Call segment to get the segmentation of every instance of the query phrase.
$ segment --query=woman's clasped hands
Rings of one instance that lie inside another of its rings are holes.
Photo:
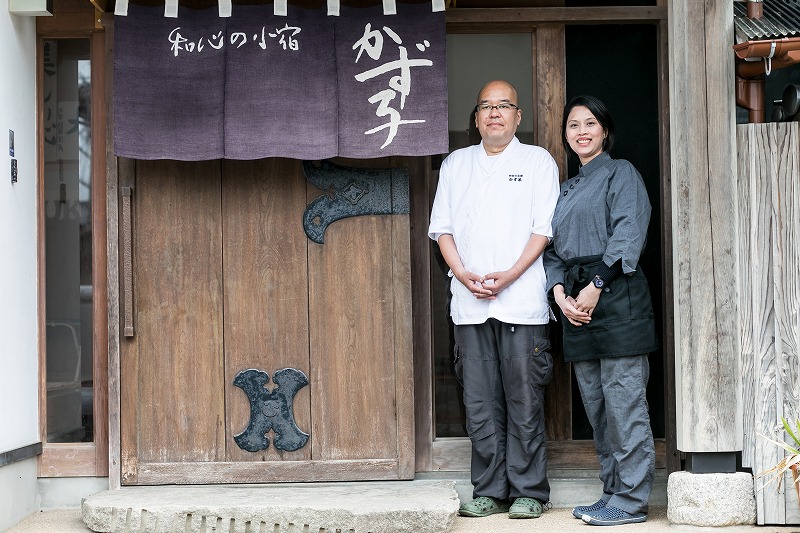
[[[574,326],[579,326],[591,322],[591,316],[598,303],[601,291],[592,284],[588,285],[579,292],[577,299],[565,294],[563,285],[558,284],[553,289],[553,294],[556,302],[569,322]]]

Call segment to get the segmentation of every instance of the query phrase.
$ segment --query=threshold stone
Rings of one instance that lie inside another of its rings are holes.
[[[451,529],[459,504],[453,481],[441,480],[415,480],[409,481],[250,485],[158,486],[123,487],[119,490],[98,492],[82,501],[82,519],[92,531],[107,533],[215,533],[441,533]]]

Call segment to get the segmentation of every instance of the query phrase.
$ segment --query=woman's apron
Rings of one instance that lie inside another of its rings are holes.
[[[647,281],[639,265],[630,275],[620,275],[604,287],[590,323],[574,326],[562,315],[564,354],[565,361],[579,361],[599,358],[646,354],[656,350],[658,346],[653,309]],[[568,261],[564,281],[565,294],[574,297],[592,281],[602,263],[602,256],[585,256]]]

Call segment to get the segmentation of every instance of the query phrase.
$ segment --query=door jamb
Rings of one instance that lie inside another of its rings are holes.
[[[37,259],[40,270],[38,282],[38,314],[40,321],[38,334],[39,354],[39,415],[40,439],[43,444],[38,466],[38,477],[105,477],[109,470],[109,437],[107,429],[107,361],[105,349],[107,342],[107,282],[105,197],[104,188],[106,181],[106,98],[103,91],[108,75],[103,34],[92,24],[94,8],[88,4],[89,9],[82,9],[77,15],[37,19],[37,36],[36,85],[37,103],[44,100],[42,81],[44,40],[70,38],[89,39],[90,45],[92,99],[91,103],[92,123],[92,247],[93,295],[92,302],[93,324],[93,443],[47,443],[46,351],[45,312],[46,285],[43,266],[45,262],[44,164],[44,149],[42,141],[37,142],[38,180],[37,203],[37,229],[38,241]],[[41,108],[37,105],[37,139],[43,139],[44,119]]]

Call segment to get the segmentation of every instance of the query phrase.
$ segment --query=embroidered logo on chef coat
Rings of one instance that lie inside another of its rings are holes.
[[[514,181],[521,182],[523,177],[523,174],[509,174],[508,177],[509,177],[509,181]]]

